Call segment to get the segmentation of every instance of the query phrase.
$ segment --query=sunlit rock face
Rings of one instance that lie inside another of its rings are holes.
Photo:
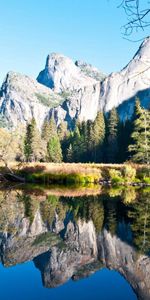
[[[21,125],[25,125],[34,117],[36,121],[38,128],[41,128],[44,120],[48,115],[51,107],[57,106],[63,100],[59,95],[55,95],[53,91],[44,86],[40,84],[35,80],[27,76],[17,73],[13,72],[9,72],[6,77],[2,85],[0,93],[0,120],[4,119],[4,126],[6,122],[6,126],[16,128]]]
[[[94,120],[97,114],[99,102],[100,90],[100,79],[104,78],[103,74],[95,68],[87,64],[79,62],[74,63],[71,59],[60,54],[54,53],[47,56],[45,70],[41,71],[37,79],[38,81],[46,86],[51,88],[54,92],[59,93],[63,96],[66,97],[66,101],[64,103],[53,110],[56,118],[59,122],[64,119],[69,123],[74,119],[85,120],[89,119]]]
[[[141,100],[143,106],[149,107],[150,103],[150,37],[146,38],[133,58],[125,68],[121,71],[117,73],[112,73],[105,79],[101,85],[100,108],[106,112],[111,110],[114,107],[119,107],[120,114],[123,119],[131,117],[133,112],[134,104],[134,100],[135,96],[139,96]]]
[[[54,110],[57,120],[61,120],[66,119],[69,123],[69,121],[78,117],[80,121],[89,119],[94,120],[96,115],[99,110],[106,112],[110,111],[113,107],[117,107],[121,118],[126,119],[131,117],[133,113],[135,98],[135,96],[139,96],[144,107],[149,107],[150,103],[150,50],[150,37],[146,38],[133,58],[123,70],[117,73],[113,73],[108,76],[107,77],[100,72],[95,68],[83,62],[78,61],[74,64],[72,60],[60,54],[53,53],[48,55],[45,68],[39,75],[37,79],[39,82],[51,88],[56,92],[65,93],[67,98],[65,102]]]

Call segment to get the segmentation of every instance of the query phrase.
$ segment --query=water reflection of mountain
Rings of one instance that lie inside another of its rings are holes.
[[[100,195],[92,196],[72,197],[56,196],[44,191],[34,190],[10,190],[6,189],[0,191],[0,254],[2,265],[9,266],[27,261],[33,260],[35,265],[41,272],[44,287],[55,287],[64,283],[71,278],[75,280],[88,276],[92,273],[104,267],[116,270],[124,276],[134,289],[139,299],[150,299],[150,260],[149,256],[150,244],[150,191],[146,190],[137,191],[132,189],[102,191]]]

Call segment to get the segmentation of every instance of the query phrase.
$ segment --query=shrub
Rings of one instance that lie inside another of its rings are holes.
[[[146,179],[144,178],[149,178],[150,176],[150,168],[149,167],[147,168],[141,168],[138,172],[138,178],[142,180]]]
[[[134,168],[130,165],[125,165],[123,168],[122,172],[123,176],[125,179],[125,180],[129,181],[133,181],[135,179],[136,175],[136,169]]]
[[[144,183],[149,184],[150,184],[150,177],[146,177],[143,179]]]
[[[119,170],[111,169],[109,171],[109,179],[113,182],[111,183],[116,184],[123,183],[123,180],[121,172]]]

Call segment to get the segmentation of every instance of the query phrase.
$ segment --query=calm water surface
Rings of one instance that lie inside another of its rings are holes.
[[[48,299],[59,300],[66,299],[73,299],[130,300],[150,300],[150,189],[136,190],[132,188],[99,190],[95,189],[66,189],[50,187],[10,187],[1,187],[0,192],[0,279],[1,299],[29,300]]]

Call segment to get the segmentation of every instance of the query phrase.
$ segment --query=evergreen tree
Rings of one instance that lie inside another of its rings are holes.
[[[28,125],[27,125],[25,138],[24,143],[24,153],[26,161],[30,162],[35,161],[39,161],[44,159],[45,154],[45,150],[43,146],[42,147],[42,143],[39,130],[37,129],[35,120],[34,117]]]
[[[67,150],[66,159],[67,157],[67,162],[73,162],[73,151],[72,144],[70,144],[68,149]]]
[[[128,147],[131,142],[131,138],[132,128],[133,127],[132,122],[133,124],[132,120],[128,120],[128,119],[123,122],[119,122],[118,133],[118,142],[119,156],[117,160],[120,163],[124,162],[129,159],[129,155]]]
[[[79,124],[80,135],[79,146],[80,157],[79,160],[81,162],[87,162],[88,160],[88,139],[89,141],[88,133],[87,122],[83,121]]]
[[[58,128],[58,135],[60,140],[62,152],[63,157],[63,161],[67,161],[67,151],[69,147],[70,143],[71,135],[70,137],[70,132],[67,127],[67,122],[63,121],[64,122],[61,122]]]
[[[62,121],[59,126],[58,129],[58,134],[60,141],[61,141],[65,140],[68,135],[67,123],[68,122]]]
[[[42,132],[42,136],[44,143],[45,141],[47,151],[46,152],[46,161],[55,162],[61,162],[62,160],[62,153],[61,146],[57,131],[57,127],[55,121],[53,117],[51,117],[50,121],[46,120],[45,121],[43,125]]]
[[[93,127],[91,131],[92,135],[92,143],[93,147],[92,152],[92,157],[95,163],[96,162],[102,162],[103,160],[104,143],[105,137],[105,122],[103,112],[98,112],[97,116],[93,124]]]
[[[129,150],[132,156],[132,160],[139,163],[144,163],[149,164],[150,162],[150,113],[148,110],[141,108],[140,102],[137,98],[135,105],[135,111],[134,126],[133,131],[131,135],[133,142],[130,146],[129,144]]]
[[[113,108],[110,112],[109,116],[107,120],[107,147],[106,151],[107,155],[107,162],[112,163],[114,163],[118,161],[117,154],[118,156],[118,133],[119,123],[119,119],[116,108]]]
[[[93,122],[90,120],[88,120],[87,123],[87,162],[91,162],[93,157]]]
[[[75,162],[79,162],[80,160],[81,154],[80,141],[81,137],[78,125],[77,123],[73,132],[72,139],[73,157],[73,161]]]
[[[63,161],[62,160],[62,152],[60,143],[58,135],[54,135],[56,136],[52,136],[49,140],[47,144],[47,160],[50,162],[55,162],[55,163]]]
[[[50,139],[52,137],[56,135],[57,135],[57,129],[55,121],[53,117],[51,117],[51,118],[48,122],[47,118],[44,122],[42,129],[42,135],[41,133],[42,139],[46,142],[48,142]]]

